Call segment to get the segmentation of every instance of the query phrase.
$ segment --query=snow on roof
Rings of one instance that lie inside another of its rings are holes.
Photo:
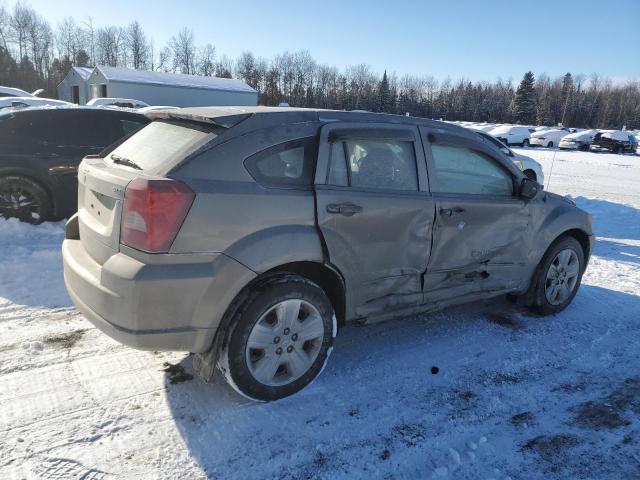
[[[88,79],[91,74],[93,70],[93,68],[89,67],[75,67],[75,66],[71,68],[84,80]]]
[[[213,77],[157,72],[105,66],[100,66],[96,68],[110,81],[133,83],[139,83],[159,85],[178,86],[193,88],[207,89],[251,93],[257,93],[255,90],[241,80]]]

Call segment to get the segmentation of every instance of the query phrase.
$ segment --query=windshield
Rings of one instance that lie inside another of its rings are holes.
[[[140,130],[116,148],[106,157],[106,161],[125,168],[135,165],[141,170],[158,171],[167,166],[172,166],[180,162],[189,154],[215,137],[215,129],[210,126],[185,123],[178,123],[159,121],[155,121]],[[120,160],[114,162],[114,158]]]

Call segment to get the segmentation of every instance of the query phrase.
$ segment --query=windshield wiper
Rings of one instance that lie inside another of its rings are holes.
[[[118,155],[112,154],[111,153],[110,157],[114,163],[125,165],[138,170],[142,170],[142,168],[137,164],[131,160],[127,158]]]

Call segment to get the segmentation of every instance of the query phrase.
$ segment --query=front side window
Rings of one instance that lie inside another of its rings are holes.
[[[432,144],[431,148],[439,191],[445,193],[454,193],[501,196],[511,196],[513,192],[513,185],[511,176],[505,171],[493,160],[489,156],[470,148],[443,144]]]
[[[345,140],[332,143],[328,183],[333,185],[380,189],[407,191],[418,191],[418,185],[415,153],[413,143],[408,141],[384,140],[370,140]]]
[[[245,162],[245,166],[253,178],[260,183],[273,186],[310,186],[312,183],[315,153],[315,140],[311,137],[303,139],[296,140],[273,146],[249,157]]]

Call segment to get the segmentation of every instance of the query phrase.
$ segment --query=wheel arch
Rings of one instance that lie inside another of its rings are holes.
[[[236,295],[225,311],[215,333],[211,347],[207,352],[199,353],[194,356],[194,369],[208,382],[213,378],[219,353],[226,347],[233,329],[233,320],[239,308],[249,297],[252,290],[278,277],[294,274],[302,277],[318,285],[328,297],[336,315],[338,326],[342,326],[345,322],[346,302],[346,292],[345,283],[341,273],[336,269],[328,264],[314,261],[296,261],[281,264],[259,274],[248,282]]]

